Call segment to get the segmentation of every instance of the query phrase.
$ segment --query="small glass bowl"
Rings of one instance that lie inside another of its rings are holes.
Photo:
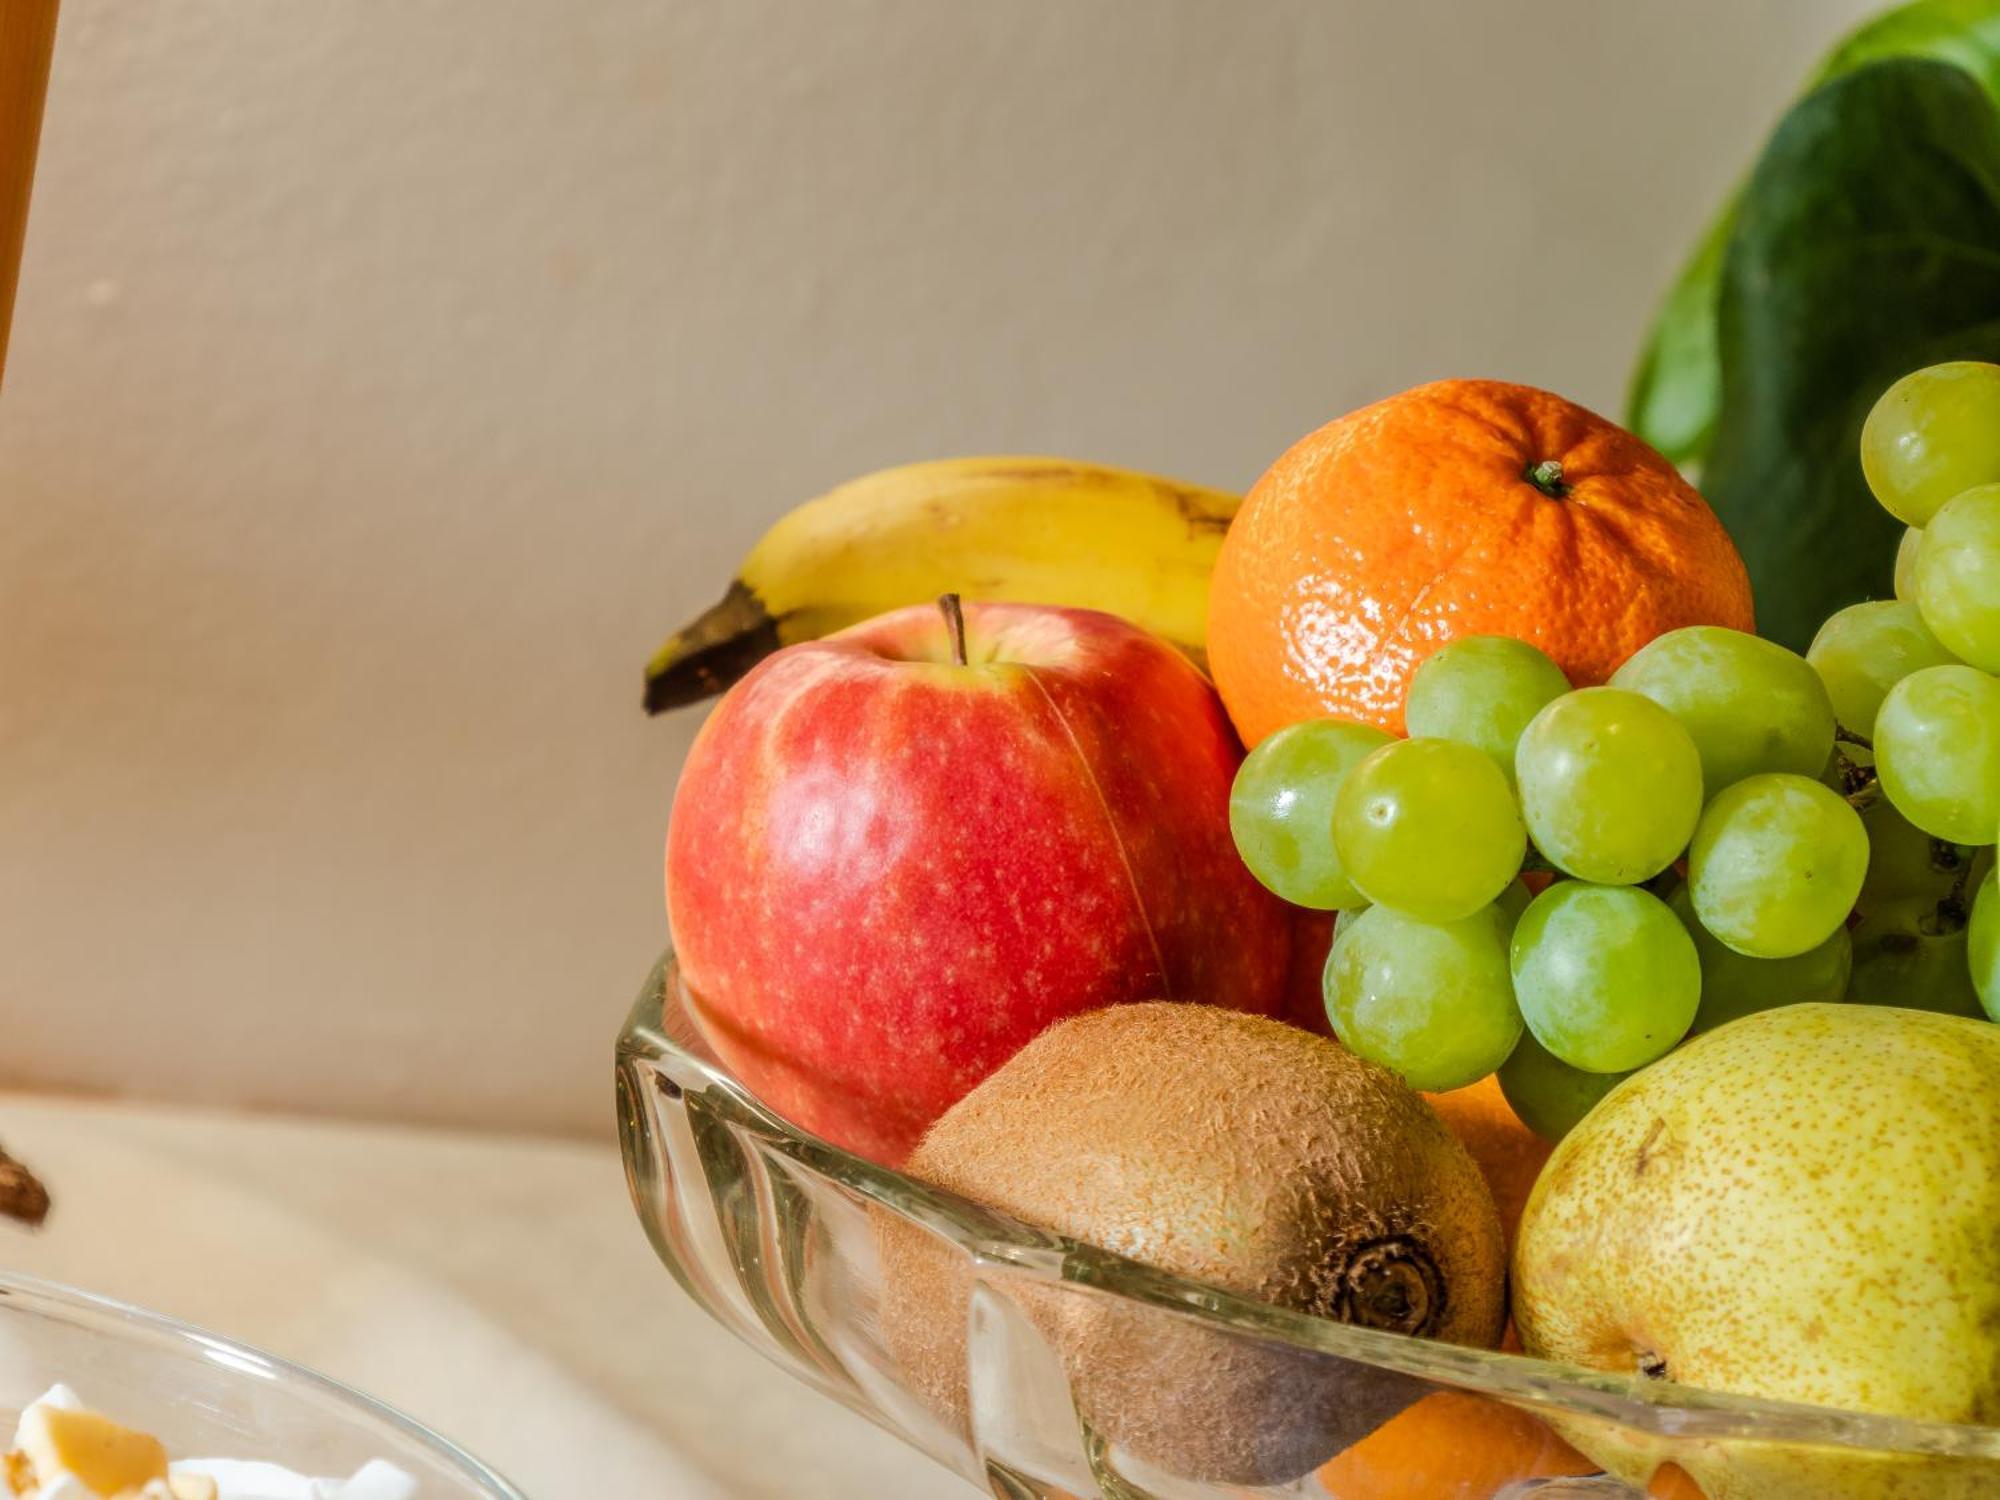
[[[682,1287],[717,1320],[795,1377],[873,1420],[996,1497],[1036,1500],[1100,1494],[1115,1500],[1219,1500],[1268,1495],[1364,1500],[1630,1500],[1645,1493],[1680,1500],[1954,1500],[2000,1496],[2000,1429],[1922,1422],[1723,1395],[1353,1327],[1252,1302],[1033,1227],[837,1149],[774,1116],[721,1067],[694,1025],[670,951],[647,978],[618,1043],[619,1120],[630,1194],[655,1250]]]
[[[89,1406],[117,1422],[158,1436],[173,1458],[263,1459],[309,1475],[346,1477],[371,1459],[387,1459],[417,1480],[417,1500],[527,1500],[523,1494],[487,1466],[419,1423],[372,1398],[299,1366],[152,1312],[31,1278],[0,1275],[0,1444],[21,1410],[57,1382],[70,1386]]]

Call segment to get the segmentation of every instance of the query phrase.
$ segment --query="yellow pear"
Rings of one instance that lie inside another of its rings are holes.
[[[1516,1246],[1512,1311],[1523,1343],[1532,1354],[1652,1381],[1890,1416],[1972,1424],[2000,1424],[2000,1027],[1983,1020],[1875,1006],[1798,1004],[1753,1015],[1701,1036],[1618,1087],[1556,1147],[1530,1198]],[[1564,1424],[1567,1437],[1612,1472],[1640,1486],[1659,1462],[1678,1461],[1713,1500],[1933,1500],[2000,1495],[2000,1459],[1908,1455],[1802,1444],[1811,1417],[1781,1440],[1756,1442],[1674,1436],[1648,1439],[1595,1420]]]

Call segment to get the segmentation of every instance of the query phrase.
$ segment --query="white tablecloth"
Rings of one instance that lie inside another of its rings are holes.
[[[395,1403],[472,1449],[539,1500],[737,1500],[944,1500],[973,1491],[874,1427],[793,1382],[709,1322],[655,1261],[629,1205],[615,1149],[607,1146],[0,1095],[0,1141],[47,1180],[57,1205],[38,1235],[0,1227],[0,1265],[148,1306],[313,1366]]]

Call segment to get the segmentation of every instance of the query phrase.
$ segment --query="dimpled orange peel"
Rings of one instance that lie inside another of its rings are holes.
[[[1617,425],[1561,397],[1533,388],[1489,380],[1447,380],[1424,385],[1361,409],[1306,436],[1278,459],[1249,493],[1220,550],[1211,592],[1207,652],[1215,681],[1243,740],[1251,746],[1285,724],[1324,714],[1358,720],[1401,734],[1408,677],[1429,653],[1464,634],[1497,634],[1529,641],[1552,657],[1577,687],[1600,683],[1635,650],[1663,631],[1694,623],[1753,629],[1751,592],[1742,560],[1709,506],[1662,456]]]

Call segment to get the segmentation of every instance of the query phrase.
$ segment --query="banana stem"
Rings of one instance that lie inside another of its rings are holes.
[[[648,665],[645,677],[644,707],[650,715],[685,706],[725,691],[760,661],[782,646],[778,621],[742,580],[733,580],[723,599],[669,639]]]
[[[962,667],[968,665],[965,625],[961,600],[957,593],[948,592],[938,597],[938,606],[945,620],[950,640],[954,665]]]

